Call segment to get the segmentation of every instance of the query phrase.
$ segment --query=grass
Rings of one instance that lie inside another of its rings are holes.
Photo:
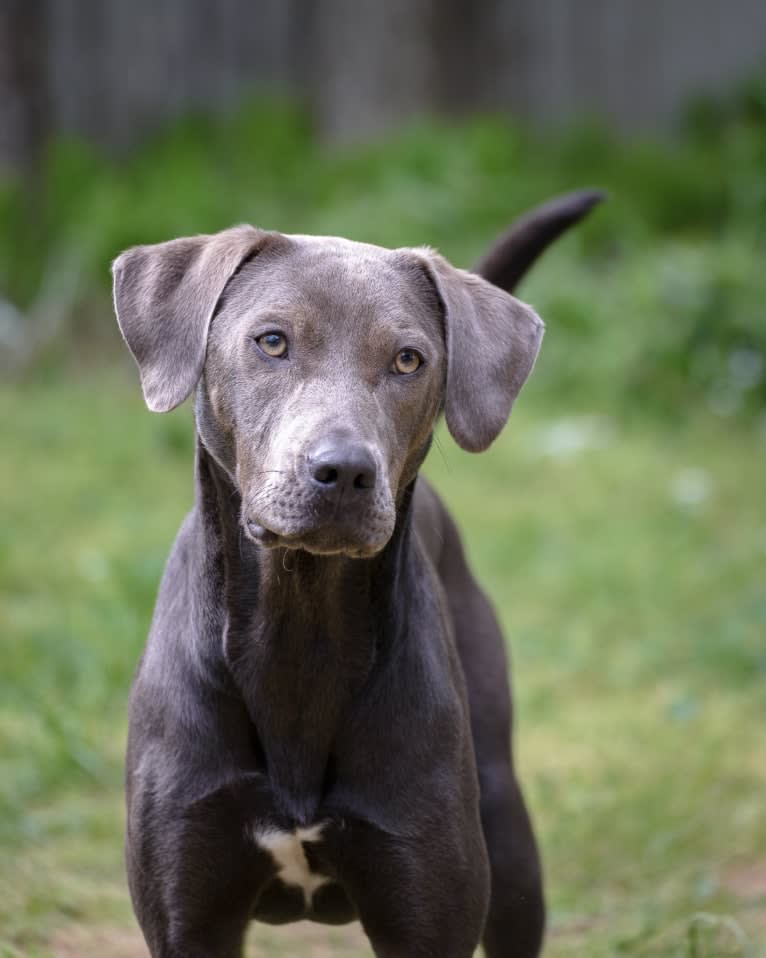
[[[766,692],[766,517],[763,506],[766,438],[752,423],[717,420],[707,411],[669,422],[561,407],[532,390],[494,450],[478,459],[459,452],[444,433],[427,469],[459,517],[474,565],[490,591],[512,638],[521,769],[543,845],[551,912],[547,956],[683,956],[766,955],[766,753],[762,731]],[[2,958],[142,954],[133,930],[121,860],[122,821],[121,770],[127,690],[149,621],[157,580],[176,527],[191,501],[191,422],[188,408],[157,418],[144,411],[133,373],[122,366],[96,372],[50,373],[24,385],[0,387],[5,462],[0,474],[0,554],[2,667],[0,683],[0,954]],[[253,929],[257,955],[368,955],[356,936],[299,930]]]

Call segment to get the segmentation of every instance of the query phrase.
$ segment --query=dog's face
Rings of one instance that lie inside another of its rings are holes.
[[[305,549],[314,553],[369,557],[382,549],[393,533],[399,497],[414,478],[426,453],[438,413],[444,406],[449,429],[462,447],[476,451],[487,447],[503,426],[515,397],[532,368],[542,335],[542,323],[529,308],[479,278],[455,269],[429,250],[390,250],[333,238],[288,236],[239,227],[224,233],[129,250],[115,262],[115,303],[122,331],[138,363],[149,408],[172,409],[199,383],[196,408],[199,437],[240,491],[244,533],[263,545]]]
[[[442,395],[445,372],[445,350],[438,296],[413,257],[349,242],[306,237],[254,257],[229,283],[209,333],[203,388],[198,399],[198,419],[203,439],[231,472],[242,495],[242,519],[246,532],[264,543],[303,548],[313,552],[375,553],[387,542],[394,528],[397,496],[413,477],[425,454]]]

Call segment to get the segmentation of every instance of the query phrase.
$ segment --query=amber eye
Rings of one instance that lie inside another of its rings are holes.
[[[268,356],[274,358],[285,358],[287,354],[287,339],[283,334],[275,332],[270,332],[257,337],[256,342],[260,349]]]
[[[414,373],[421,365],[423,361],[422,356],[416,351],[412,349],[403,349],[396,355],[393,366],[393,371],[398,374],[405,375]]]

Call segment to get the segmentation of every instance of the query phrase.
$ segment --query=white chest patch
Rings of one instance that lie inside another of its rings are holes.
[[[302,889],[307,907],[310,903],[314,893],[320,887],[328,882],[329,878],[311,871],[303,845],[308,842],[320,841],[323,823],[306,828],[299,828],[292,832],[272,828],[252,829],[251,836],[258,846],[269,853],[278,869],[277,877],[287,885],[296,886]]]

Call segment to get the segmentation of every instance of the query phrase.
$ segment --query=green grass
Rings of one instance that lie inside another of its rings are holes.
[[[699,413],[680,423],[634,417],[583,418],[587,408],[551,404],[533,390],[494,449],[481,458],[462,454],[444,433],[427,469],[461,521],[474,565],[496,601],[514,651],[520,763],[544,850],[552,922],[547,955],[704,956],[766,954],[766,748],[762,731],[766,701],[766,517],[763,494],[766,439],[756,426]],[[0,386],[3,440],[0,541],[2,669],[0,675],[0,949],[1,956],[138,955],[122,871],[121,769],[127,691],[149,622],[157,581],[176,528],[191,500],[192,424],[188,408],[159,418],[144,411],[134,375],[121,366],[95,373],[49,375],[19,387]],[[341,933],[254,930],[260,955],[368,954]]]

